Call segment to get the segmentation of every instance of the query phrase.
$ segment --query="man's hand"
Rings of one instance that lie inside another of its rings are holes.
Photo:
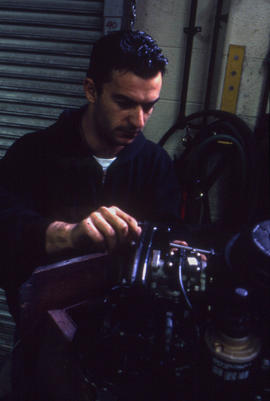
[[[81,243],[83,245],[89,242],[93,243],[100,249],[112,251],[117,245],[130,241],[139,237],[141,233],[141,229],[138,225],[137,221],[132,217],[117,207],[113,206],[111,207],[101,207],[96,211],[90,214],[90,216],[85,219],[74,228],[72,234],[72,241],[75,246],[79,248]]]
[[[188,246],[188,243],[186,241],[178,240],[174,240],[173,243],[181,245]],[[207,256],[201,253],[200,253],[196,256],[199,256],[202,262],[207,262]],[[177,250],[177,248],[172,248],[172,250],[176,252]]]
[[[92,213],[78,224],[70,224],[63,222],[53,222],[48,228],[46,234],[46,249],[49,254],[70,249],[91,249],[96,248],[96,250],[111,251],[117,247],[117,245],[130,241],[139,237],[141,233],[141,229],[135,219],[117,207],[114,206],[110,207],[101,207]]]

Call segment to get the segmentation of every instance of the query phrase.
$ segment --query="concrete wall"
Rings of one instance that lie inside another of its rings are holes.
[[[257,113],[263,76],[263,62],[268,49],[270,28],[270,0],[229,0],[224,2],[223,15],[228,17],[227,22],[220,22],[218,53],[216,64],[216,77],[211,104],[212,108],[220,108],[220,102],[223,86],[229,44],[234,44],[246,46],[246,50],[237,108],[236,112],[250,124],[254,125]],[[144,30],[149,33],[155,38],[169,60],[168,72],[165,77],[161,98],[145,131],[146,136],[155,141],[159,140],[175,121],[178,114],[182,83],[182,79],[185,51],[186,35],[183,31],[184,27],[188,26],[191,1],[183,0],[137,0],[137,16],[135,28]],[[202,31],[196,34],[194,38],[192,61],[186,110],[186,114],[203,109],[208,66],[217,0],[198,0],[196,25],[202,27]],[[175,146],[174,141],[166,145],[168,152],[173,154]]]
[[[227,59],[228,46],[231,44],[245,46],[245,55],[236,113],[252,127],[255,125],[266,72],[266,65],[265,60],[270,48],[270,0],[232,0],[231,4],[223,55],[223,64],[220,78],[219,99],[220,100],[223,87],[223,80]]]

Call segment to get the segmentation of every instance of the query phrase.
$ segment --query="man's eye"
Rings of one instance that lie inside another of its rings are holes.
[[[118,101],[116,102],[119,107],[123,109],[128,109],[133,107],[135,106],[131,103],[126,101]]]
[[[124,110],[135,108],[139,105],[131,101],[119,99],[119,100],[116,99],[115,101],[118,106],[119,107]],[[141,104],[142,110],[143,108],[144,113],[150,113],[154,107],[155,103],[147,103],[145,104]]]
[[[144,105],[143,108],[144,112],[147,113],[151,112],[154,107],[154,105],[152,104],[146,104],[148,105]]]

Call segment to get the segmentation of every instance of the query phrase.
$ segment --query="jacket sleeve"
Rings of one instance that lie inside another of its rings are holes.
[[[33,154],[37,157],[34,147],[28,147],[31,137],[22,138],[13,144],[5,156],[0,162],[0,238],[1,254],[0,277],[0,286],[5,287],[10,281],[17,282],[22,282],[33,270],[38,265],[45,259],[45,235],[46,229],[50,222],[47,218],[42,217],[35,208],[34,202],[31,197],[29,173],[29,169],[34,169],[33,158]]]

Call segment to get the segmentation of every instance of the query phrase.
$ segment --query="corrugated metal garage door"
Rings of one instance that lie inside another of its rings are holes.
[[[103,25],[103,1],[77,0],[0,0],[0,157],[2,157],[13,141],[27,132],[33,131],[52,124],[64,108],[76,108],[85,102],[82,85],[88,65],[92,44],[102,35]],[[11,348],[12,334],[14,325],[6,308],[4,293],[0,291],[0,363]]]
[[[82,82],[88,65],[89,55],[94,41],[101,36],[103,21],[103,1],[71,0],[0,0],[0,158],[13,141],[24,133],[50,125],[65,107],[76,107],[84,103],[84,96],[82,90]]]

